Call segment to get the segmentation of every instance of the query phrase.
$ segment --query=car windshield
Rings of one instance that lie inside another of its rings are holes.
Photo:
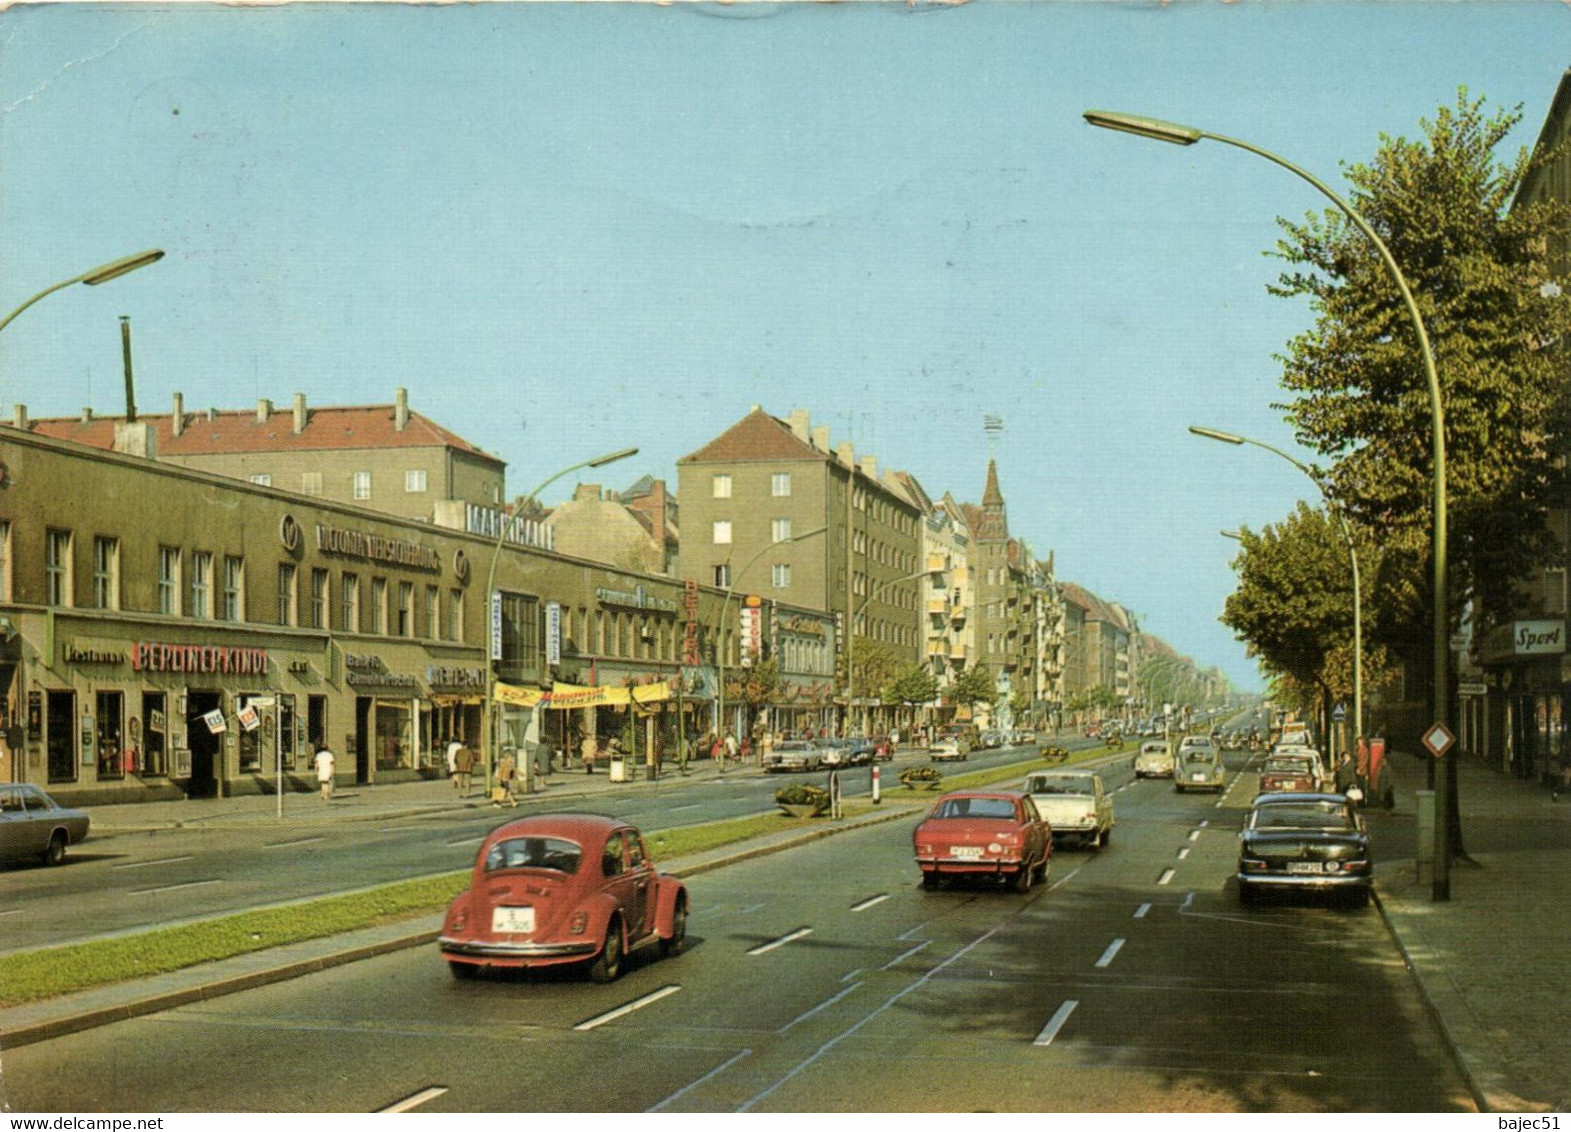
[[[1310,772],[1310,762],[1308,758],[1298,757],[1271,757],[1266,763],[1264,771],[1295,774],[1306,774]]]
[[[812,749],[811,745],[802,741],[788,741],[778,745],[775,750],[785,752],[796,752],[807,751]]]
[[[518,837],[499,841],[490,848],[485,860],[485,871],[490,872],[503,869],[524,868],[548,869],[571,875],[577,872],[582,856],[581,846],[573,842],[553,837]]]
[[[1002,798],[952,798],[940,802],[933,815],[937,818],[994,818],[1013,819],[1015,815],[1015,805],[1011,800]]]
[[[1028,780],[1028,791],[1033,794],[1084,794],[1092,792],[1091,782],[1086,778],[1078,776],[1063,776],[1033,775]]]
[[[1252,829],[1318,830],[1335,831],[1352,830],[1354,825],[1346,810],[1341,804],[1333,802],[1296,802],[1289,804],[1277,804],[1257,807],[1251,815],[1250,824]]]
[[[1166,744],[1157,743],[1149,743],[1142,746],[1142,754],[1166,754]]]

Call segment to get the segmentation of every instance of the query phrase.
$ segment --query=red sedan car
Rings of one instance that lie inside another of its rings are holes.
[[[679,953],[684,944],[689,903],[686,888],[677,877],[655,871],[638,830],[618,819],[588,814],[548,814],[515,820],[492,831],[480,848],[469,889],[451,901],[438,945],[455,978],[469,978],[485,970],[584,963],[594,981],[609,982],[620,976],[626,956],[637,948],[656,943],[664,956]]]
[[[1052,831],[1029,796],[1015,791],[970,790],[945,794],[913,834],[916,861],[921,869],[923,887],[935,888],[944,876],[997,876],[1012,884],[1017,892],[1027,892],[1034,881],[1046,879],[1052,852]]]

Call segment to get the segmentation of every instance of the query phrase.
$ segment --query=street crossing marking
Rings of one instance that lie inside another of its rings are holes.
[[[1104,952],[1095,965],[1098,968],[1107,968],[1126,941],[1122,937],[1114,940]]]
[[[574,1031],[589,1031],[615,1020],[664,998],[681,990],[681,985],[670,984],[605,1013],[589,1019],[574,1026]]]
[[[881,894],[869,898],[857,904],[852,906],[850,910],[854,912],[859,912],[876,905],[888,899],[888,894]]]
[[[423,1090],[378,1111],[380,1113],[403,1113],[449,1092],[448,1087],[434,1086]]]
[[[803,927],[776,939],[748,950],[746,954],[751,955],[758,955],[768,952],[811,934],[813,929],[809,927]]]
[[[184,862],[194,859],[192,855],[174,857],[113,865],[111,869],[132,869]]]
[[[1078,1005],[1078,1000],[1066,1000],[1033,1041],[1033,1045],[1043,1047],[1050,1045],[1069,1017]]]
[[[1145,918],[1152,906],[1150,903],[1142,903],[1135,912],[1133,918]]]

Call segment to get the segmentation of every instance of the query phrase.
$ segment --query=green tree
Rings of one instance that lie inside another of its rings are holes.
[[[974,707],[980,704],[991,706],[997,701],[998,694],[994,678],[985,664],[980,664],[963,670],[950,687],[949,693],[956,703]]]
[[[938,691],[936,678],[925,665],[910,665],[901,669],[881,692],[882,701],[887,704],[919,705],[929,703],[936,698]]]

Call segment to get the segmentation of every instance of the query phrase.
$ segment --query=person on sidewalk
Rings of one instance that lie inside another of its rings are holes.
[[[456,737],[450,739],[446,749],[446,759],[447,773],[456,792],[459,788],[459,779],[456,759],[458,751],[464,746]]]
[[[314,757],[314,761],[321,792],[321,797],[324,803],[330,802],[334,787],[335,757],[324,743]]]
[[[466,744],[461,744],[454,755],[454,761],[457,773],[459,793],[466,798],[470,795],[472,788],[472,775],[476,760],[473,750]]]
[[[598,748],[596,736],[586,734],[583,738],[581,745],[581,754],[586,774],[593,774]]]
[[[507,748],[504,752],[496,770],[496,784],[492,792],[492,805],[499,808],[503,803],[514,808],[518,805],[514,791],[517,774],[517,766],[513,751]]]
[[[727,729],[724,736],[722,753],[726,762],[734,762],[738,756],[739,748],[735,737],[731,730]]]

